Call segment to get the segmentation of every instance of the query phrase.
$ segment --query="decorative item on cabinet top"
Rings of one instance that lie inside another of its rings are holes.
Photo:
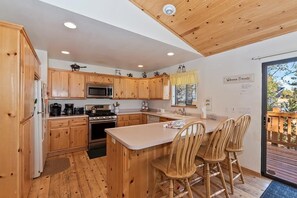
[[[143,72],[142,75],[143,78],[147,78],[147,76],[146,72]]]
[[[133,74],[132,73],[128,73],[127,76],[129,77],[133,77]]]
[[[73,72],[74,71],[78,71],[82,68],[88,68],[85,66],[80,66],[75,63],[71,65],[70,66]]]

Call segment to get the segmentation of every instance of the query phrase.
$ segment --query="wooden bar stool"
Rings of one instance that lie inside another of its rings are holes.
[[[240,177],[242,181],[244,184],[244,180],[242,170],[239,161],[237,157],[236,152],[240,152],[243,151],[243,138],[250,124],[251,119],[251,115],[246,114],[241,116],[236,120],[235,127],[230,137],[230,140],[226,149],[229,173],[229,180],[231,188],[231,194],[235,193],[234,192],[234,180]],[[233,174],[233,164],[236,163],[237,167],[239,173],[237,173],[234,177]],[[231,157],[232,153],[234,158]]]
[[[208,140],[207,145],[201,147],[197,155],[197,159],[204,163],[197,166],[198,168],[203,167],[203,173],[204,183],[206,191],[206,196],[207,198],[215,196],[223,192],[225,193],[226,197],[229,197],[226,187],[226,183],[225,182],[223,173],[220,164],[220,162],[224,161],[226,157],[225,150],[230,137],[231,133],[234,129],[235,123],[234,119],[231,118],[219,124],[217,128],[212,132]],[[210,181],[211,177],[218,176],[219,174],[223,188],[212,194],[210,188]],[[215,170],[215,168],[218,169],[219,170]]]
[[[171,145],[170,154],[156,159],[152,161],[152,165],[157,171],[157,178],[155,178],[155,184],[152,197],[156,197],[155,196],[158,186],[163,192],[167,193],[167,190],[163,188],[162,184],[169,180],[169,196],[170,198],[174,197],[174,194],[179,194],[178,198],[187,194],[192,198],[193,197],[191,189],[189,183],[188,178],[194,174],[196,170],[195,157],[199,149],[205,133],[205,127],[203,123],[199,122],[192,122],[183,127],[177,134],[174,139]],[[184,181],[187,190],[182,192],[174,191],[173,181],[178,180]],[[162,181],[161,176],[166,180]]]

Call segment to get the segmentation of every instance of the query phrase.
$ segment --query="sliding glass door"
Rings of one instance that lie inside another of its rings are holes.
[[[263,89],[262,98],[262,115],[263,119],[262,136],[262,166],[261,168],[262,174],[271,178],[285,182],[293,185],[297,185],[297,138],[296,134],[297,128],[297,58],[292,58],[271,62],[263,63],[262,68],[263,75],[262,80]]]

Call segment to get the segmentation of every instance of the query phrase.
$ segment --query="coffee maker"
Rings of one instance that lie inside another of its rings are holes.
[[[65,104],[65,108],[64,111],[65,115],[73,115],[74,111],[74,104],[68,103],[69,104]]]
[[[61,109],[62,105],[57,103],[53,103],[55,104],[50,104],[50,116],[60,116],[61,114]]]

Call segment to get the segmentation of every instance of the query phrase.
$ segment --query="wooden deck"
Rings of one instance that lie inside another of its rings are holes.
[[[297,183],[297,150],[284,148],[283,147],[273,146],[269,143],[267,145],[267,170],[268,174],[273,175],[280,178],[288,181],[293,183]]]
[[[76,152],[78,153],[73,153],[50,158],[48,159],[59,158],[69,158],[69,166],[66,170],[58,172],[58,173],[40,177],[34,180],[30,191],[29,198],[57,198],[61,197],[70,198],[74,197],[85,198],[108,198],[106,179],[106,157],[95,158],[90,160],[85,152]],[[238,179],[235,183],[235,191],[234,195],[230,195],[231,198],[241,197],[250,198],[260,197],[261,195],[271,182],[271,180],[254,174],[250,172],[244,172],[245,184],[242,184]],[[194,198],[199,197],[196,193],[198,191],[204,193],[204,186],[198,184],[193,187]],[[220,185],[219,179],[214,179],[214,184]],[[225,197],[223,193],[217,197]],[[230,193],[229,186],[227,182],[227,187]],[[212,189],[217,187],[212,185]],[[227,173],[226,170],[223,172]]]

